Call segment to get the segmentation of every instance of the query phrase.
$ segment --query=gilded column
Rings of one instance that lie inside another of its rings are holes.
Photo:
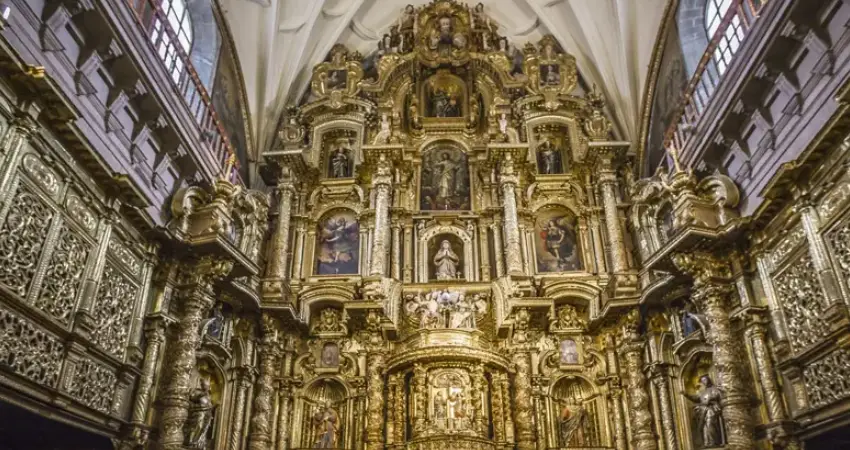
[[[612,268],[614,273],[621,273],[628,270],[625,247],[623,242],[623,238],[618,210],[617,187],[616,174],[611,170],[604,170],[600,176],[600,188],[602,196],[608,240],[608,247],[611,254],[611,258]]]
[[[393,406],[395,418],[395,428],[394,430],[395,434],[394,438],[396,443],[400,444],[404,442],[405,430],[405,419],[406,405],[404,379],[404,374],[398,374],[398,382],[396,386],[396,392],[395,403]]]
[[[498,443],[506,442],[505,431],[505,418],[503,406],[504,400],[502,394],[501,381],[503,374],[499,373],[491,373],[492,387],[491,385],[492,399],[493,429],[494,440]]]
[[[651,379],[657,390],[658,394],[659,406],[663,436],[666,449],[671,450],[679,450],[676,423],[676,419],[671,396],[669,374],[669,369],[666,364],[656,363],[651,366]]]
[[[426,429],[427,419],[427,369],[420,364],[416,364],[413,369],[414,373],[412,381],[412,391],[414,411],[413,410],[414,424],[414,432],[416,436]]]
[[[303,222],[298,224],[297,228],[292,260],[293,264],[293,269],[291,275],[292,279],[298,279],[302,278],[302,271],[304,259],[304,236],[306,232]]]
[[[487,380],[484,374],[484,369],[483,365],[478,365],[474,367],[472,375],[472,403],[475,414],[474,418],[475,426],[475,431],[482,437],[486,437],[487,429],[488,415],[485,410],[483,400],[486,393]]]
[[[399,382],[399,374],[395,373],[389,377],[387,385],[387,410],[386,433],[386,441],[387,445],[392,445],[396,443],[396,430],[398,417],[396,416],[397,390]]]
[[[413,283],[413,228],[412,223],[405,223],[404,228],[403,259],[404,257],[403,278],[403,283]]]
[[[401,226],[397,223],[392,225],[392,263],[391,267],[392,277],[397,280],[401,280]]]
[[[253,404],[248,447],[251,450],[268,450],[272,445],[271,425],[272,396],[274,392],[273,379],[275,375],[279,353],[277,327],[274,319],[264,314],[262,320],[263,334],[259,349],[259,374],[255,387],[255,394]]]
[[[205,257],[192,267],[184,267],[178,281],[178,299],[182,301],[182,316],[175,326],[174,338],[168,344],[166,363],[167,377],[164,381],[161,402],[163,406],[160,422],[159,441],[163,449],[182,449],[184,442],[183,428],[188,417],[188,410],[192,388],[191,379],[196,363],[196,350],[200,343],[199,327],[202,319],[207,316],[214,303],[213,283],[225,276],[232,269],[232,262]]]
[[[383,392],[384,388],[384,383],[382,373],[384,366],[384,353],[380,351],[376,351],[369,354],[369,363],[367,369],[367,423],[366,432],[367,450],[380,450],[384,448],[383,442],[384,419],[383,410],[385,405]]]
[[[292,393],[289,381],[282,381],[279,385],[278,393],[280,406],[277,419],[277,427],[276,450],[286,450],[288,446],[290,423],[291,397]]]
[[[771,356],[767,345],[766,334],[766,325],[762,316],[753,316],[746,333],[749,341],[751,342],[763,399],[767,412],[769,421],[774,422],[786,420],[786,413]]]
[[[609,404],[613,411],[615,446],[616,450],[628,450],[628,444],[626,424],[625,414],[623,406],[623,389],[619,385],[619,381],[617,381],[617,385],[610,388],[609,400]]]
[[[371,276],[385,276],[386,272],[386,261],[388,253],[387,244],[387,238],[389,235],[389,217],[390,195],[392,180],[390,163],[383,155],[377,163],[376,172],[372,180],[372,187],[375,192],[374,202],[375,218],[375,222],[373,242],[371,248],[371,268],[369,274]]]
[[[627,378],[627,394],[629,405],[629,414],[632,436],[632,446],[637,450],[657,450],[657,444],[652,428],[653,417],[650,408],[650,404],[646,378],[643,371],[643,355],[644,343],[639,337],[637,330],[640,316],[636,310],[632,310],[626,317],[623,323],[622,340],[619,351],[623,362]]]
[[[228,450],[239,450],[241,447],[243,432],[243,428],[248,391],[252,383],[252,369],[245,367],[238,367],[234,369],[234,381],[236,388],[236,395],[233,412],[230,422],[230,430],[227,447]]]
[[[482,224],[479,228],[479,235],[480,257],[481,264],[480,271],[480,280],[485,282],[490,281],[491,276],[490,271],[489,241],[488,234],[488,227]]]
[[[520,235],[518,219],[518,208],[516,198],[516,189],[519,183],[519,179],[514,170],[514,165],[510,155],[506,155],[506,160],[503,162],[500,179],[502,189],[503,197],[505,245],[505,255],[507,270],[509,274],[523,274],[523,261],[520,244]]]
[[[513,359],[516,365],[516,371],[514,383],[514,421],[516,428],[516,441],[518,450],[531,450],[536,448],[535,441],[535,434],[532,405],[531,362],[531,354],[526,348],[515,352]]]
[[[152,390],[157,374],[162,345],[165,341],[165,331],[167,325],[163,316],[158,315],[150,318],[145,327],[145,334],[146,344],[143,363],[135,395],[131,419],[132,428],[130,439],[142,445],[144,441],[144,428],[146,424],[150,405]]]
[[[496,276],[501,277],[505,275],[504,262],[503,264],[504,250],[502,242],[502,228],[498,221],[490,225],[491,230],[493,234],[494,244],[494,257],[496,269]]]
[[[278,211],[277,226],[272,238],[271,249],[267,256],[268,260],[266,272],[266,278],[280,281],[286,279],[286,268],[289,250],[289,243],[291,212],[293,204],[293,198],[295,191],[293,183],[290,179],[282,179],[278,185],[279,200]]]

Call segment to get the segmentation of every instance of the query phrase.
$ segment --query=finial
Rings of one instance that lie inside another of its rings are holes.
[[[672,160],[674,165],[675,173],[683,172],[681,164],[679,160],[679,152],[672,140],[667,142],[665,146],[665,150]]]

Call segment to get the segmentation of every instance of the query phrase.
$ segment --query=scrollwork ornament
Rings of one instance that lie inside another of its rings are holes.
[[[10,207],[0,232],[0,282],[22,297],[25,295],[35,274],[36,267],[43,248],[54,212],[34,194],[24,187],[19,187],[12,199]]]
[[[58,322],[64,325],[68,325],[72,313],[90,249],[86,241],[77,235],[65,225],[60,232],[58,241],[53,251],[50,262],[44,276],[44,281],[40,294],[34,302],[34,306],[49,314]]]

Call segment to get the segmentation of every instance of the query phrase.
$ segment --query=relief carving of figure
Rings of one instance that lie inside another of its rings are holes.
[[[332,408],[329,402],[326,401],[322,406],[322,408],[313,415],[312,423],[315,430],[316,440],[313,448],[336,448],[337,434],[339,427],[338,423],[339,419],[337,411]]]
[[[708,374],[701,376],[699,380],[700,390],[695,395],[682,392],[689,400],[695,403],[694,410],[695,419],[698,427],[697,431],[702,439],[702,447],[706,448],[719,447],[725,444],[724,429],[721,404],[722,396],[720,388],[716,387]]]
[[[435,276],[437,280],[452,280],[458,278],[459,270],[458,272],[459,256],[452,250],[451,243],[447,240],[443,240],[440,247],[433,260],[435,267]]]
[[[214,408],[210,395],[210,381],[202,377],[199,381],[199,385],[192,394],[191,403],[189,410],[189,416],[186,423],[186,444],[189,448],[198,449],[202,449],[206,448],[207,440],[207,432],[212,423]]]

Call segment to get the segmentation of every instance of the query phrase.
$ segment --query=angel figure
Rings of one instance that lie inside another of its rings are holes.
[[[558,218],[552,218],[540,227],[540,236],[543,241],[546,251],[554,260],[554,267],[545,260],[545,258],[538,257],[538,272],[577,270],[581,267],[578,255],[576,237],[573,229],[572,222],[568,216],[563,216]]]
[[[359,227],[357,223],[348,223],[345,217],[329,217],[320,228],[319,246],[320,254],[318,260],[319,264],[318,275],[349,274],[357,273],[358,267]]]

